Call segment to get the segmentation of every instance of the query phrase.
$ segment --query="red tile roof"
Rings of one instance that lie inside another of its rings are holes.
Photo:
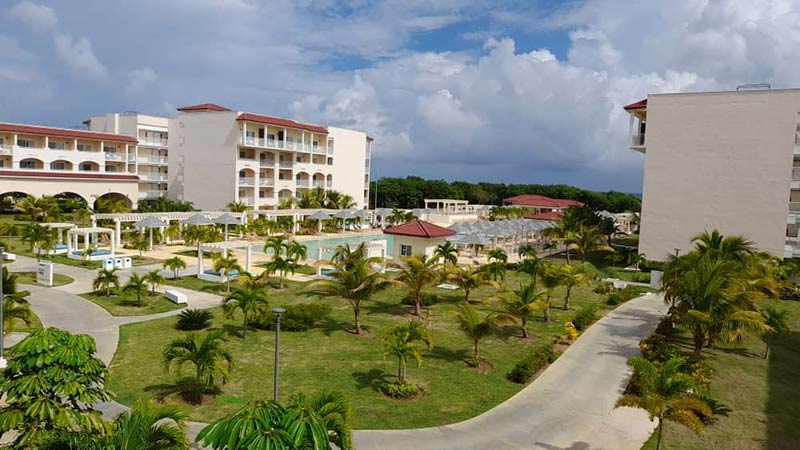
[[[543,212],[527,215],[523,217],[526,219],[540,220],[555,221],[559,221],[563,218],[563,213],[556,211],[550,211],[548,212]]]
[[[624,106],[625,111],[637,109],[642,109],[646,108],[647,104],[647,99],[646,99]]]
[[[241,113],[236,120],[238,121],[242,120],[279,126],[300,129],[316,133],[328,134],[327,128],[315,125],[301,123],[293,120],[273,117],[249,113]]]
[[[201,104],[181,107],[176,110],[183,112],[208,111],[220,112],[223,111],[231,111],[231,110],[222,106],[216,104],[210,103]]]
[[[523,206],[541,208],[566,208],[574,206],[577,207],[581,207],[585,205],[578,201],[566,199],[554,199],[542,195],[532,194],[524,194],[504,199],[503,203],[509,203],[516,206]]]
[[[455,235],[456,232],[449,229],[438,226],[429,222],[428,222],[417,219],[400,225],[389,227],[383,230],[384,234],[398,235],[425,238],[440,238]]]
[[[94,179],[122,181],[133,181],[138,182],[139,178],[137,175],[114,175],[106,173],[84,173],[74,172],[76,173],[60,172],[32,171],[6,170],[0,170],[0,177],[29,177],[52,178]]]
[[[367,136],[367,141],[371,142],[374,141],[374,138],[368,135]]]
[[[0,122],[0,131],[24,134],[70,138],[101,140],[110,142],[131,143],[138,143],[137,139],[131,136],[114,134],[93,132],[78,130],[59,128],[31,125],[25,125]]]

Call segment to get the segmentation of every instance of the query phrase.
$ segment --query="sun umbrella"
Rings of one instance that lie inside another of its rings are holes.
[[[142,230],[149,227],[149,250],[152,251],[153,249],[153,228],[165,228],[169,225],[156,217],[152,216],[148,216],[134,223],[134,228]]]
[[[228,225],[237,225],[242,224],[240,220],[228,213],[223,214],[214,219],[214,224],[220,224],[224,225],[224,235],[226,242],[228,239]]]
[[[332,219],[332,216],[322,211],[316,211],[307,218],[312,219],[318,221],[318,232],[321,233],[322,231],[322,221],[324,220],[328,220]]]
[[[215,224],[209,219],[205,216],[198,214],[194,215],[181,221],[181,224],[186,225],[202,226]]]

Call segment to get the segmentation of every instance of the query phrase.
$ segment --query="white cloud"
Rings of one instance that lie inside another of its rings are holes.
[[[136,69],[129,72],[128,77],[128,83],[126,87],[126,94],[131,96],[141,94],[145,92],[146,88],[156,82],[158,78],[154,70],[148,67],[145,67],[140,69]]]
[[[107,74],[107,70],[94,54],[91,43],[87,37],[81,37],[74,40],[70,34],[65,33],[56,35],[55,40],[55,51],[58,58],[79,77],[98,80],[106,78]]]
[[[8,14],[13,18],[20,21],[31,28],[36,31],[51,31],[55,29],[57,22],[57,17],[54,9],[47,6],[37,4],[27,0],[25,0],[15,5],[8,10]]]

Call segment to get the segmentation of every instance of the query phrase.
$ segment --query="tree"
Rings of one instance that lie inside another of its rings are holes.
[[[550,310],[551,300],[554,289],[562,285],[563,283],[563,273],[560,268],[550,263],[540,264],[539,273],[542,284],[546,291],[544,313],[544,320],[549,323],[551,320]]]
[[[545,303],[542,299],[547,293],[543,291],[538,291],[535,279],[526,286],[520,285],[520,290],[509,290],[501,297],[501,301],[509,314],[517,319],[521,322],[521,336],[524,340],[529,337],[527,327],[527,323],[533,316],[537,312],[541,310],[545,307]]]
[[[773,307],[767,307],[761,311],[765,324],[770,328],[761,334],[761,339],[766,345],[764,356],[764,360],[768,358],[770,352],[771,344],[777,340],[790,334],[791,330],[788,321],[789,313],[785,310],[779,310]]]
[[[147,273],[144,277],[147,283],[151,284],[151,296],[155,296],[157,286],[162,285],[166,281],[164,277],[160,274],[160,271],[156,269]]]
[[[35,246],[36,248],[37,261],[41,260],[42,251],[49,251],[54,248],[56,241],[56,231],[52,228],[37,224],[28,224],[23,229],[21,239],[23,243],[27,243],[31,251]]]
[[[37,198],[32,196],[28,196],[16,203],[16,208],[29,216],[31,221],[38,222],[43,222],[50,216],[55,215],[58,209],[58,205],[54,197],[44,196]]]
[[[266,294],[263,289],[243,288],[235,290],[223,299],[222,304],[226,317],[233,318],[234,314],[236,310],[241,310],[243,314],[243,339],[246,339],[248,319],[261,310],[268,308],[269,304],[267,300]]]
[[[628,255],[628,264],[633,264],[636,270],[639,271],[641,266],[647,264],[647,259],[644,253],[633,252]]]
[[[454,266],[457,264],[458,260],[459,253],[454,245],[450,241],[446,241],[437,246],[434,251],[433,256],[437,262],[441,263],[444,266],[450,265]]]
[[[136,298],[136,306],[143,306],[142,300],[142,296],[147,294],[148,290],[146,278],[136,273],[132,273],[129,279],[126,283],[123,288],[123,292],[126,294],[131,293],[135,294]]]
[[[433,258],[427,259],[424,254],[415,254],[407,257],[401,257],[401,263],[398,267],[399,271],[395,279],[406,286],[410,290],[414,300],[415,309],[414,314],[421,317],[422,290],[427,286],[438,280],[438,275],[434,267],[436,260]]]
[[[289,406],[315,412],[322,420],[327,432],[330,441],[341,450],[353,450],[351,433],[352,423],[352,415],[350,405],[340,392],[328,390],[320,390],[309,392],[302,391],[294,394],[289,398]]]
[[[466,302],[463,302],[459,307],[456,317],[460,328],[473,344],[472,366],[478,367],[480,362],[479,355],[479,345],[481,340],[497,331],[502,324],[512,324],[517,321],[513,316],[503,313],[488,312],[485,316],[480,316],[477,311]]]
[[[149,242],[141,236],[137,235],[138,236],[134,237],[128,245],[131,249],[136,250],[139,252],[138,258],[141,259],[143,258],[143,253],[149,250]]]
[[[672,358],[662,364],[651,362],[641,358],[634,358],[629,363],[634,369],[633,378],[638,389],[638,393],[625,395],[617,402],[617,406],[627,406],[647,410],[651,420],[658,419],[656,450],[660,450],[663,437],[665,421],[673,421],[681,424],[698,434],[704,430],[703,418],[712,416],[712,410],[708,403],[694,393],[696,387],[694,379],[690,375],[680,372],[686,361],[681,358]]]
[[[613,248],[608,245],[599,243],[605,238],[598,228],[594,226],[579,226],[570,236],[570,248],[576,251],[581,256],[581,260],[585,262],[587,254],[601,251],[614,252]]]
[[[169,270],[173,270],[173,279],[179,279],[179,271],[186,268],[186,262],[181,258],[176,256],[163,261],[163,268]]]
[[[230,292],[231,286],[232,276],[230,276],[231,272],[239,273],[243,270],[234,256],[224,256],[221,254],[217,254],[213,260],[213,268],[214,272],[222,274],[226,276],[226,292]]]
[[[496,248],[489,251],[487,256],[489,261],[502,262],[504,265],[508,260],[508,256],[506,252],[502,249]]]
[[[279,273],[279,289],[284,289],[284,280],[288,272],[294,273],[296,269],[296,263],[294,259],[277,255],[272,258],[272,260],[268,262],[266,268],[268,273]]]
[[[595,268],[589,263],[583,262],[585,263],[571,264],[566,264],[561,267],[561,285],[565,286],[566,290],[563,309],[566,311],[570,309],[571,290],[576,286],[583,285],[589,285],[595,277]]]
[[[505,278],[506,272],[506,263],[499,261],[492,261],[480,267],[480,271],[486,273],[487,277],[491,278],[495,283],[498,279],[502,280]]]
[[[7,335],[14,331],[19,320],[27,325],[33,324],[34,319],[34,315],[26,298],[31,294],[27,291],[18,291],[17,286],[17,274],[10,273],[5,266],[2,270],[3,294],[2,304],[3,312],[3,334]]]
[[[429,351],[433,348],[432,339],[431,335],[421,322],[415,321],[410,321],[409,323],[396,326],[391,331],[383,340],[384,348],[384,357],[390,356],[398,359],[398,380],[402,383],[406,381],[406,371],[409,358],[413,358],[417,363],[417,367],[421,366],[422,356],[416,343],[423,343]]]
[[[742,261],[749,256],[754,255],[755,251],[753,242],[740,235],[728,236],[724,236],[716,229],[711,232],[705,231],[696,235],[692,238],[692,242],[700,255],[710,254],[713,256],[719,256],[734,259],[738,261]]]
[[[227,209],[232,212],[239,213],[243,213],[251,209],[248,205],[242,202],[240,202],[230,201],[226,206]]]
[[[405,211],[395,208],[387,218],[387,219],[392,225],[396,225],[408,222],[415,219],[417,217],[410,211]]]
[[[7,368],[0,375],[4,401],[0,409],[0,432],[5,438],[10,431],[15,433],[13,440],[14,448],[33,449],[46,437],[55,432],[69,432],[91,434],[103,434],[107,432],[107,425],[102,419],[100,412],[93,409],[93,405],[111,399],[111,394],[104,388],[107,370],[103,362],[93,356],[96,351],[95,340],[87,335],[74,335],[56,328],[47,328],[32,332],[22,341],[10,349],[11,356]]]
[[[138,399],[129,411],[125,411],[115,418],[113,425],[113,431],[109,440],[111,449],[118,450],[189,450],[189,444],[186,434],[186,414],[177,407],[172,405],[163,405],[157,404],[150,400]]]
[[[183,236],[187,243],[195,243],[197,248],[198,256],[199,257],[201,250],[201,244],[211,242],[222,240],[223,237],[220,231],[216,228],[211,226],[189,225],[183,230]]]
[[[163,352],[162,359],[165,369],[169,372],[180,374],[182,368],[187,362],[195,368],[195,393],[198,397],[198,401],[202,399],[202,393],[214,388],[218,384],[226,385],[233,367],[233,357],[224,347],[226,340],[223,332],[218,330],[203,334],[189,333],[183,337],[175,340],[168,344]]]
[[[101,197],[96,200],[94,206],[94,210],[98,213],[129,213],[131,210],[126,200],[121,198],[105,198]]]
[[[606,243],[609,248],[612,244],[612,240],[615,235],[620,232],[620,228],[616,223],[616,219],[611,217],[601,217],[597,225],[599,232],[606,236]]]
[[[470,293],[474,290],[482,286],[490,285],[496,288],[499,286],[494,282],[488,279],[486,272],[480,270],[476,270],[471,267],[463,268],[456,266],[454,266],[446,277],[464,291],[464,302],[468,302]]]
[[[111,296],[111,289],[113,288],[115,292],[119,289],[120,282],[119,277],[116,273],[118,269],[114,268],[109,270],[105,269],[99,269],[97,277],[93,281],[92,287],[95,292],[103,288],[106,292],[106,297]]]
[[[279,256],[285,253],[289,245],[289,244],[285,236],[277,235],[279,236],[272,236],[267,239],[263,248],[264,253],[268,255],[271,249],[273,257]]]
[[[534,245],[528,244],[524,244],[519,247],[517,251],[519,259],[523,259],[534,258],[538,255]]]
[[[287,257],[293,260],[296,266],[301,261],[306,259],[308,253],[307,246],[292,239],[285,248]]]

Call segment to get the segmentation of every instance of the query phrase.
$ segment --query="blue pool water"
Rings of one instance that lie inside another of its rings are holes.
[[[386,241],[387,251],[387,256],[392,256],[393,240],[393,235],[368,235],[364,236],[350,236],[335,238],[329,238],[301,241],[307,248],[307,254],[309,259],[316,259],[318,254],[318,248],[323,247],[322,259],[329,259],[332,255],[333,251],[337,246],[344,245],[356,246],[363,242],[366,242],[379,240]],[[253,251],[263,252],[263,246],[254,246]]]
[[[112,253],[108,250],[96,250],[91,253],[91,256],[93,256],[110,255]],[[83,251],[76,251],[72,251],[73,256],[74,255],[79,256],[83,255]]]

